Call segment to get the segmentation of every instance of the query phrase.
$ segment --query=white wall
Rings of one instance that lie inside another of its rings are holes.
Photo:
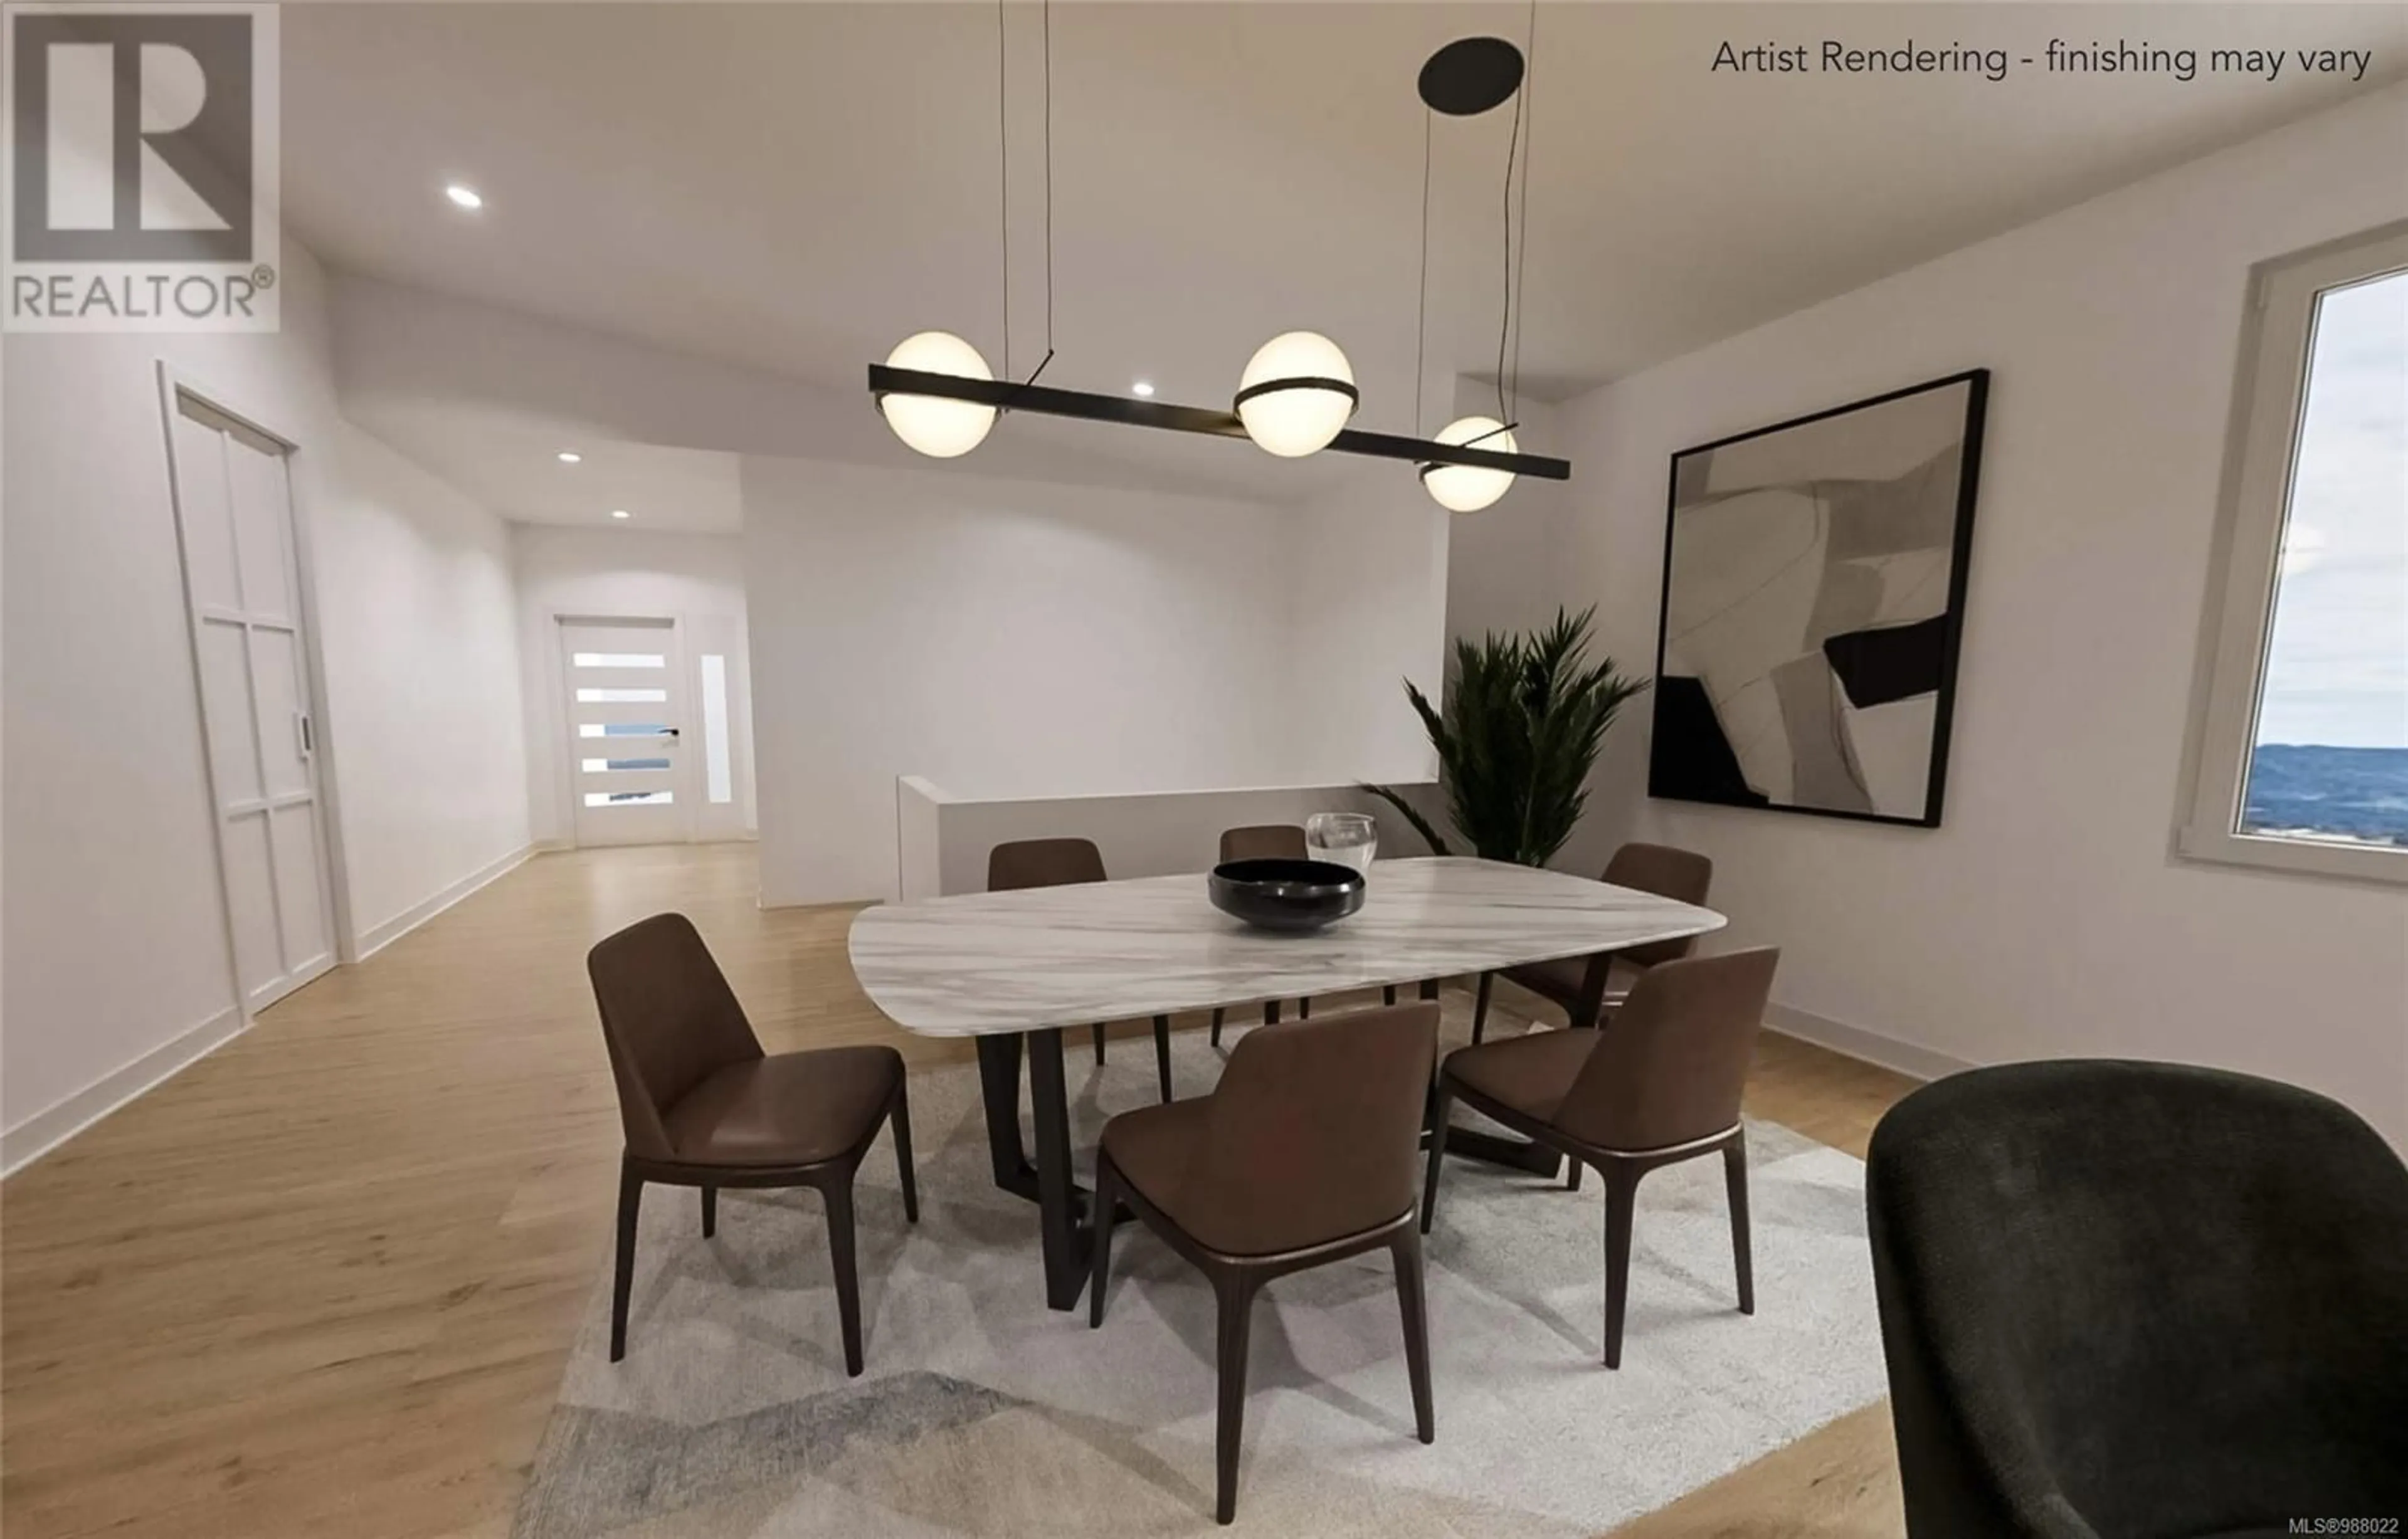
[[[1025,838],[1085,837],[1096,845],[1107,870],[1114,879],[1201,872],[1217,863],[1220,835],[1231,828],[1278,823],[1301,824],[1317,812],[1362,812],[1380,823],[1379,853],[1388,856],[1425,854],[1421,842],[1394,810],[1350,781],[1319,786],[1229,789],[1124,795],[1044,797],[975,800],[960,798],[919,777],[903,777],[895,789],[900,833],[896,851],[899,896],[909,899],[985,891],[988,857],[996,845]],[[1426,794],[1428,783],[1414,780],[1408,789]]]
[[[7,962],[0,1025],[0,1120],[13,1132],[114,1075],[166,1071],[240,1024],[227,957],[155,365],[166,356],[251,414],[305,444],[292,464],[295,504],[313,508],[322,499],[333,416],[325,381],[322,278],[308,253],[287,240],[282,333],[269,335],[9,335],[4,351],[6,591],[0,601],[7,752],[0,833],[8,853],[0,905]]]
[[[1445,627],[1449,658],[1455,641],[1538,630],[1551,624],[1559,609],[1576,615],[1595,605],[1590,657],[1593,662],[1611,661],[1620,675],[1643,681],[1653,676],[1655,592],[1648,591],[1639,599],[1601,591],[1586,557],[1574,565],[1571,547],[1575,528],[1586,515],[1611,468],[1572,442],[1574,425],[1564,408],[1526,399],[1513,405],[1518,441],[1526,451],[1576,458],[1572,480],[1558,482],[1524,477],[1490,509],[1450,519]],[[1643,765],[1648,703],[1644,693],[1623,706],[1603,743],[1598,783],[1583,822],[1558,865],[1593,874],[1612,848],[1629,837],[1638,807],[1627,791],[1634,766]],[[1460,378],[1453,382],[1455,415],[1496,414],[1494,386]],[[1624,564],[1648,559],[1618,547],[1610,559]],[[1632,602],[1644,603],[1643,615],[1630,609]],[[1439,811],[1435,796],[1426,810]]]
[[[1477,513],[1451,518],[1445,625],[1451,652],[1455,638],[1478,639],[1489,633],[1525,632],[1547,624],[1560,604],[1576,612],[1595,600],[1578,596],[1558,564],[1568,528],[1603,467],[1581,460],[1568,483],[1520,477],[1501,501]],[[1516,405],[1517,441],[1526,451],[1570,457],[1569,425],[1561,409],[1544,403],[1523,401]],[[1455,393],[1455,415],[1496,415],[1494,388],[1466,379],[1448,381]],[[1617,658],[1627,672],[1652,666],[1652,649],[1647,660]]]
[[[727,655],[734,802],[724,808],[697,805],[700,838],[744,838],[754,826],[754,778],[744,549],[738,536],[514,524],[511,533],[519,591],[519,627],[527,740],[525,792],[535,838],[540,843],[566,843],[574,838],[568,788],[570,771],[566,705],[557,634],[559,617],[677,619],[684,631],[688,688],[696,688],[697,657],[705,651]],[[689,740],[699,753],[699,732]]]
[[[1299,668],[1288,601],[1297,517],[1292,510],[1220,501],[747,456],[743,475],[760,770],[764,901],[796,904],[895,894],[895,779],[916,774],[967,796],[1009,797],[1293,783],[1292,682]]]
[[[323,277],[310,252],[286,235],[282,331],[269,335],[10,335],[4,352],[6,592],[1,597],[6,758],[0,835],[8,852],[0,912],[8,963],[0,991],[0,1159],[12,1166],[221,1042],[242,1025],[227,958],[156,371],[165,358],[225,405],[295,441],[292,492],[316,585],[316,621],[329,685],[327,750],[347,880],[340,898],[357,927],[446,892],[506,845],[523,801],[482,782],[478,806],[446,805],[428,825],[411,775],[379,762],[389,748],[368,725],[412,710],[415,682],[377,654],[396,645],[382,624],[436,612],[459,618],[458,644],[493,658],[497,534],[488,516],[367,449],[355,455],[369,483],[356,497],[346,488],[346,452],[359,447],[335,408]],[[498,695],[472,691],[461,718],[483,723],[478,751],[517,752]],[[473,571],[458,596],[430,589]]]
[[[1408,677],[1435,701],[1442,681],[1449,515],[1425,493],[1411,465],[1385,460],[1350,464],[1340,486],[1297,512],[1289,592],[1297,658],[1310,662],[1296,677],[1294,775],[1305,783],[1426,781],[1435,774],[1436,755],[1403,691]]]
[[[1925,831],[1642,800],[1644,713],[1617,730],[1605,799],[1632,808],[1635,830],[1715,857],[1715,905],[1732,915],[1731,945],[1774,940],[1785,948],[1777,991],[1796,1025],[1922,1068],[2058,1055],[2131,1055],[2206,1062],[2284,1077],[2335,1095],[2408,1143],[2408,895],[2398,890],[2186,862],[2169,854],[2250,264],[2408,215],[2408,90],[2396,88],[2084,205],[1611,386],[1570,406],[1577,516],[1547,560],[1565,602],[1597,602],[1611,649],[1652,666],[1668,455],[1692,444],[1975,365],[1994,370],[1943,828]],[[1457,581],[1487,595],[1542,579],[1529,570],[1465,568]],[[1593,870],[1620,832],[1611,818],[1587,830],[1564,863]]]
[[[892,782],[896,774],[930,774],[979,795],[1172,789],[1420,775],[1427,756],[1397,682],[1406,673],[1436,677],[1444,526],[1400,463],[1361,466],[1383,490],[1300,508],[1268,506],[1297,483],[1248,446],[1023,418],[1004,425],[967,461],[940,466],[903,449],[858,394],[711,363],[466,302],[348,278],[336,292],[342,388],[354,411],[404,444],[428,439],[463,416],[543,442],[614,440],[739,453],[774,487],[747,490],[746,563],[757,585],[753,642],[766,889],[773,901],[854,898],[887,891],[894,870]],[[1307,644],[1297,616],[1313,530],[1369,547],[1361,577]],[[554,720],[530,716],[531,789],[538,838],[566,837]],[[528,651],[530,710],[550,709],[549,635]],[[899,728],[885,719],[906,702],[916,720]],[[1313,715],[1294,701],[1317,677]],[[1374,504],[1398,504],[1393,526]],[[781,798],[792,814],[778,838]]]
[[[320,608],[332,771],[338,789],[352,921],[363,951],[373,950],[458,889],[521,858],[530,844],[517,609],[507,526],[487,510],[363,430],[338,420],[335,426],[336,471],[315,523],[315,563],[322,595],[340,596]]]

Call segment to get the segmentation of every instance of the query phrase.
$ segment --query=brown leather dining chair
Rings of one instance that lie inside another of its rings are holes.
[[[1570,1160],[1575,1176],[1584,1164],[1597,1167],[1606,1185],[1604,1362],[1614,1369],[1621,1358],[1636,1190],[1642,1176],[1661,1166],[1718,1152],[1724,1159],[1741,1312],[1753,1315],[1754,1300],[1742,1096],[1780,952],[1774,947],[1660,962],[1641,976],[1608,1030],[1541,1032],[1449,1053],[1440,1072],[1422,1216],[1424,1232],[1432,1224],[1451,1102],[1457,1100]]]
[[[918,1218],[904,1061],[891,1047],[859,1046],[767,1055],[726,981],[690,919],[666,912],[603,939],[589,954],[588,966],[618,1093],[625,1140],[618,1207],[609,1361],[624,1359],[640,1197],[646,1182],[700,1188],[703,1235],[715,1234],[719,1189],[815,1187],[824,1202],[847,1373],[858,1376],[863,1368],[853,1196],[853,1176],[882,1125],[891,1121],[907,1220]]]
[[[1225,831],[1219,839],[1219,862],[1249,860],[1270,859],[1304,860],[1311,858],[1303,827],[1293,824],[1246,825]],[[1226,1008],[1216,1007],[1211,1014],[1210,1044],[1217,1047],[1221,1043]],[[1270,999],[1262,1004],[1262,1020],[1266,1025],[1280,1021],[1283,1003]],[[1299,1018],[1310,1019],[1312,1000],[1302,997],[1297,1002]],[[1383,1004],[1396,1004],[1395,986],[1383,986]]]
[[[1638,976],[1652,965],[1688,955],[1696,941],[1693,935],[1590,955],[1560,959],[1503,969],[1504,976],[1565,1009],[1571,1027],[1595,1027],[1605,1011],[1616,1007]],[[1713,868],[1710,857],[1671,847],[1633,842],[1619,848],[1599,878],[1605,883],[1701,906],[1709,896]],[[1478,983],[1471,1034],[1473,1044],[1483,1042],[1495,972],[1482,973]]]
[[[1412,1004],[1273,1025],[1249,1033],[1237,1044],[1215,1090],[1206,1096],[1125,1113],[1106,1123],[1098,1151],[1091,1289],[1091,1328],[1102,1326],[1110,1272],[1111,1216],[1121,1202],[1210,1279],[1218,1304],[1218,1395],[1216,1517],[1224,1525],[1233,1519],[1245,1395],[1252,1303],[1265,1282],[1383,1247],[1393,1257],[1419,1440],[1433,1442],[1434,1425],[1419,1232],[1414,1224],[1415,1168],[1435,1051],[1438,1005]]]
[[[1109,879],[1098,847],[1085,838],[1064,837],[1011,841],[991,847],[987,885],[990,892],[1104,882]],[[1153,1017],[1160,1097],[1166,1104],[1173,1098],[1168,1015]],[[1092,1024],[1092,1041],[1096,1064],[1102,1065],[1107,1060],[1105,1021]]]

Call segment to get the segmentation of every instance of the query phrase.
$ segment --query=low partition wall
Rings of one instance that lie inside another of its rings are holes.
[[[1315,811],[1368,812],[1379,819],[1382,854],[1425,854],[1423,841],[1392,807],[1351,785],[1192,791],[1130,794],[979,799],[953,795],[917,776],[897,778],[897,890],[904,900],[984,891],[988,852],[997,844],[1018,839],[1073,836],[1096,842],[1113,878],[1200,872],[1215,863],[1221,832],[1248,824],[1301,823]],[[1399,786],[1420,805],[1434,791],[1428,781]]]

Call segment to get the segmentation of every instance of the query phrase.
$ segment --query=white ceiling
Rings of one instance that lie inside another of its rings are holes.
[[[471,407],[418,409],[382,401],[349,406],[354,418],[403,452],[437,470],[485,506],[521,522],[572,526],[613,526],[659,532],[733,534],[742,529],[738,456],[727,453],[609,440],[592,434],[543,433]],[[565,464],[556,458],[564,448],[580,455],[578,464]],[[626,520],[613,519],[614,509],[627,512]]]
[[[929,326],[960,331],[1000,365],[996,11],[992,5],[384,5],[287,7],[283,18],[285,211],[300,237],[337,267],[849,391],[900,336]],[[2394,78],[2408,56],[2408,6],[1878,6],[1548,4],[1537,21],[1523,381],[1529,393],[1555,398],[1703,345]],[[1345,346],[1366,393],[1361,426],[1412,428],[1425,113],[1412,88],[1421,60],[1454,36],[1523,30],[1519,5],[1064,4],[1053,9],[1054,347],[1046,382],[1118,392],[1144,377],[1168,400],[1225,404],[1250,350],[1277,331],[1309,325]],[[2035,55],[2048,40],[2122,37],[2191,46],[2373,47],[2382,79],[2108,77],[1861,78],[1713,75],[1720,41],[1969,42]],[[1426,377],[1495,370],[1503,247],[1498,210],[1511,110],[1436,123]],[[1012,5],[1012,368],[1025,377],[1045,345],[1041,11]],[[510,482],[512,517],[566,519],[577,492]],[[439,195],[452,178],[482,192],[485,209],[463,214]],[[1161,437],[1058,423],[1068,436]]]

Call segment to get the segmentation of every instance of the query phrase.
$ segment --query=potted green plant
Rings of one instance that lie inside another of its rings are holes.
[[[1487,859],[1541,867],[1565,844],[1584,811],[1587,782],[1607,731],[1623,705],[1648,687],[1617,672],[1611,658],[1587,662],[1593,607],[1574,617],[1560,609],[1552,624],[1527,634],[1457,639],[1442,711],[1408,679],[1405,690],[1438,755],[1446,814],[1473,854]],[[1439,855],[1455,853],[1424,814],[1391,787],[1362,786],[1398,808]]]

